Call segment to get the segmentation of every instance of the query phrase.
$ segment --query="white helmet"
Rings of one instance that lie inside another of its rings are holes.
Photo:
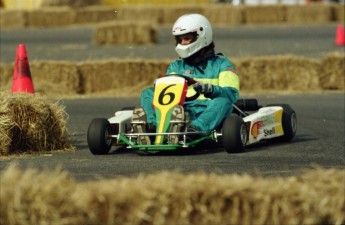
[[[175,23],[172,30],[172,33],[175,37],[181,35],[189,33],[196,33],[196,40],[191,43],[187,45],[182,45],[178,43],[175,49],[178,55],[182,58],[186,58],[192,55],[197,52],[201,49],[211,44],[213,40],[212,39],[213,34],[212,33],[212,28],[210,23],[207,18],[202,15],[198,14],[188,14],[180,17]]]

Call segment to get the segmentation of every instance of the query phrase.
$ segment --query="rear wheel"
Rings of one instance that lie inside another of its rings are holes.
[[[112,133],[111,126],[108,120],[106,119],[101,118],[97,118],[92,120],[88,128],[87,136],[87,140],[89,148],[92,153],[92,154],[97,155],[107,154],[109,151],[112,145],[112,140],[110,136]]]
[[[297,116],[295,111],[287,104],[271,104],[266,106],[279,106],[283,108],[282,122],[283,132],[284,130],[284,135],[277,138],[276,137],[277,140],[286,142],[292,140],[296,134],[297,130]]]
[[[247,130],[244,122],[242,118],[234,114],[233,114],[226,118],[223,124],[222,131],[223,145],[225,149],[228,153],[237,153],[242,152],[244,151],[248,136]]]

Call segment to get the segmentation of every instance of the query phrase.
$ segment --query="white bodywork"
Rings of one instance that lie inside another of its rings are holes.
[[[284,134],[282,124],[282,120],[283,108],[279,106],[275,106],[273,107],[265,107],[261,108],[256,112],[250,115],[243,118],[244,121],[247,125],[247,130],[249,128],[248,136],[247,145],[252,144],[264,139],[269,139],[281,136]]]
[[[243,119],[247,126],[248,132],[248,139],[246,145],[253,144],[265,139],[269,139],[277,137],[284,135],[282,124],[282,120],[283,108],[279,106],[273,106],[271,107],[265,107],[261,108],[256,112],[245,117]],[[117,126],[119,130],[118,130],[117,134],[121,132],[126,134],[126,128],[130,128],[131,119],[133,114],[133,110],[124,110],[115,112],[114,116],[108,119],[109,123]]]
[[[118,133],[123,132],[127,132],[126,129],[126,128],[130,127],[130,124],[133,113],[133,110],[122,110],[124,111],[119,111],[115,112],[114,116],[108,119],[109,123],[112,124],[118,124]]]

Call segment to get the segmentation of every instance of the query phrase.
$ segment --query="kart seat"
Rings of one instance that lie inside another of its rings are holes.
[[[235,104],[237,107],[243,111],[255,111],[257,110],[262,107],[258,105],[258,103],[257,99],[239,99]]]

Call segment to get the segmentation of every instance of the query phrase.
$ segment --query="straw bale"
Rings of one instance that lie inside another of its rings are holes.
[[[319,90],[319,83],[318,76],[320,65],[318,61],[311,59],[286,55],[288,56],[280,56],[264,57],[250,58],[234,61],[236,67],[241,78],[241,89],[250,91],[259,90],[287,90],[304,91]]]
[[[162,24],[171,26],[171,24],[175,23],[176,20],[181,16],[185,14],[195,13],[204,14],[205,11],[207,11],[207,9],[205,6],[199,5],[188,5],[184,6],[176,6],[166,7],[162,8],[163,13],[162,20]]]
[[[338,169],[323,169],[319,168],[305,172],[298,176],[265,178],[255,177],[245,174],[233,174],[223,175],[200,173],[183,174],[175,172],[161,172],[156,174],[142,175],[135,177],[121,177],[114,179],[83,182],[78,182],[72,179],[66,172],[59,170],[42,172],[35,169],[27,169],[23,172],[16,166],[11,166],[1,172],[0,189],[0,199],[2,203],[0,207],[1,217],[0,224],[30,224],[163,224],[171,225],[180,224],[296,224],[345,224],[345,217],[343,213],[345,208],[344,186],[345,178],[345,171]]]
[[[153,25],[151,23],[145,22],[121,21],[123,22],[105,22],[97,25],[96,30],[93,37],[94,42],[99,45],[108,44],[136,44],[153,43],[157,42],[157,28]]]
[[[333,20],[337,22],[344,23],[345,19],[345,8],[344,4],[334,4],[332,5],[333,15],[334,16]]]
[[[139,5],[141,6],[133,5],[126,5],[116,10],[117,14],[117,18],[121,20],[132,21],[145,21],[150,22],[156,24],[158,23],[162,23],[163,17],[163,13],[162,6],[152,5]]]
[[[243,9],[245,23],[251,24],[264,23],[282,23],[286,22],[286,6],[284,5],[260,5],[256,6],[248,6]]]
[[[168,60],[119,59],[115,59],[104,61],[89,61],[78,63],[58,61],[34,61],[30,63],[32,77],[36,92],[48,96],[60,96],[58,97],[86,94],[124,96],[138,96],[144,87],[151,86],[153,81],[160,75],[164,75],[168,66],[172,62]],[[283,56],[257,57],[235,59],[231,59],[234,63],[239,75],[241,79],[241,89],[247,91],[292,91],[335,90],[343,90],[344,86],[343,77],[344,71],[341,53],[336,53],[319,60],[287,55]],[[3,90],[10,90],[12,82],[14,64],[0,64],[0,88]]]
[[[6,90],[10,90],[12,83],[14,67],[14,64],[8,64],[0,63],[0,75],[1,73],[0,80],[0,91]]]
[[[67,129],[67,115],[65,112],[63,107],[58,103],[51,103],[41,96],[22,93],[10,94],[6,92],[2,92],[0,102],[0,132],[2,141],[0,143],[0,155],[6,155],[21,152],[47,151],[54,150],[70,149],[73,147],[68,143],[69,139],[69,133]]]
[[[310,23],[328,23],[332,21],[332,6],[330,5],[320,4],[314,3],[316,4],[300,5],[292,5],[287,7],[286,15],[288,24],[289,23],[295,23],[299,24]]]
[[[85,94],[96,93],[111,93],[118,96],[131,96],[135,95],[138,96],[144,87],[151,86],[156,78],[161,75],[165,74],[168,62],[165,63],[161,61],[125,60],[115,59],[111,61],[87,62],[79,64],[78,68],[82,77],[84,90]]]
[[[81,7],[93,5],[97,5],[101,4],[101,0],[44,0],[43,5],[44,6],[66,6],[77,7]]]
[[[69,7],[48,7],[50,8],[45,7],[47,8],[43,8],[32,10],[33,11],[28,11],[28,26],[33,27],[60,27],[64,26],[69,25],[71,24],[73,20],[73,16],[72,12]]]
[[[117,17],[117,15],[115,9],[111,7],[103,6],[90,6],[88,7],[84,7],[73,10],[74,17],[73,20],[73,24],[80,24],[97,23],[107,21],[114,21]]]
[[[323,59],[321,63],[321,70],[319,74],[320,84],[321,88],[323,89],[340,90],[344,90],[345,82],[344,78],[345,74],[345,56],[344,52],[340,52],[338,53],[334,53],[330,54],[324,58]]]
[[[68,211],[73,204],[67,206],[68,200],[75,182],[71,179],[67,173],[57,169],[49,174],[55,177],[47,177],[48,173],[40,172],[30,169],[22,171],[13,166],[7,170],[8,172],[3,173],[1,178],[0,185],[1,185],[0,192],[1,203],[0,206],[1,213],[0,224],[6,224],[10,225],[19,224],[79,224],[77,223],[73,223],[73,218],[68,218],[68,223],[61,216],[62,211]],[[49,213],[53,220],[47,222],[44,210]],[[11,210],[7,209],[12,208],[19,213],[16,213],[10,216]],[[17,197],[23,201],[16,202],[11,200]],[[24,209],[30,210],[26,212],[19,212]],[[2,212],[7,212],[3,216]],[[76,213],[76,217],[81,216]],[[60,217],[60,221],[56,220]],[[48,197],[50,193],[52,196]],[[11,187],[12,191],[8,188]]]
[[[78,70],[77,66],[75,63],[60,61],[30,61],[30,67],[32,79],[35,88],[35,92],[47,96],[54,96],[59,95],[60,97],[65,96],[79,94],[83,93],[83,88],[81,85],[81,79]],[[12,64],[0,64],[0,90],[10,90],[12,85],[14,65]]]
[[[79,94],[83,93],[83,88],[81,85],[81,80],[79,72],[76,64],[71,62],[57,61],[34,61],[30,63],[30,67],[33,81],[35,86],[35,91],[43,95],[48,96],[54,95],[65,96]]]
[[[0,9],[0,28],[22,28],[28,26],[27,17],[28,17],[27,12],[22,10],[8,9]]]
[[[234,6],[230,4],[215,4],[217,5],[213,5],[207,6],[207,10],[204,10],[204,15],[210,20],[211,24],[213,24],[216,26],[238,25],[243,24],[244,20],[243,15],[244,7],[240,6]]]
[[[10,117],[8,116],[10,112],[9,113],[9,109],[7,109],[0,107],[2,108],[0,112],[0,155],[8,152],[9,147],[11,144],[12,140],[10,135],[8,131],[12,130],[15,126],[15,125]]]

